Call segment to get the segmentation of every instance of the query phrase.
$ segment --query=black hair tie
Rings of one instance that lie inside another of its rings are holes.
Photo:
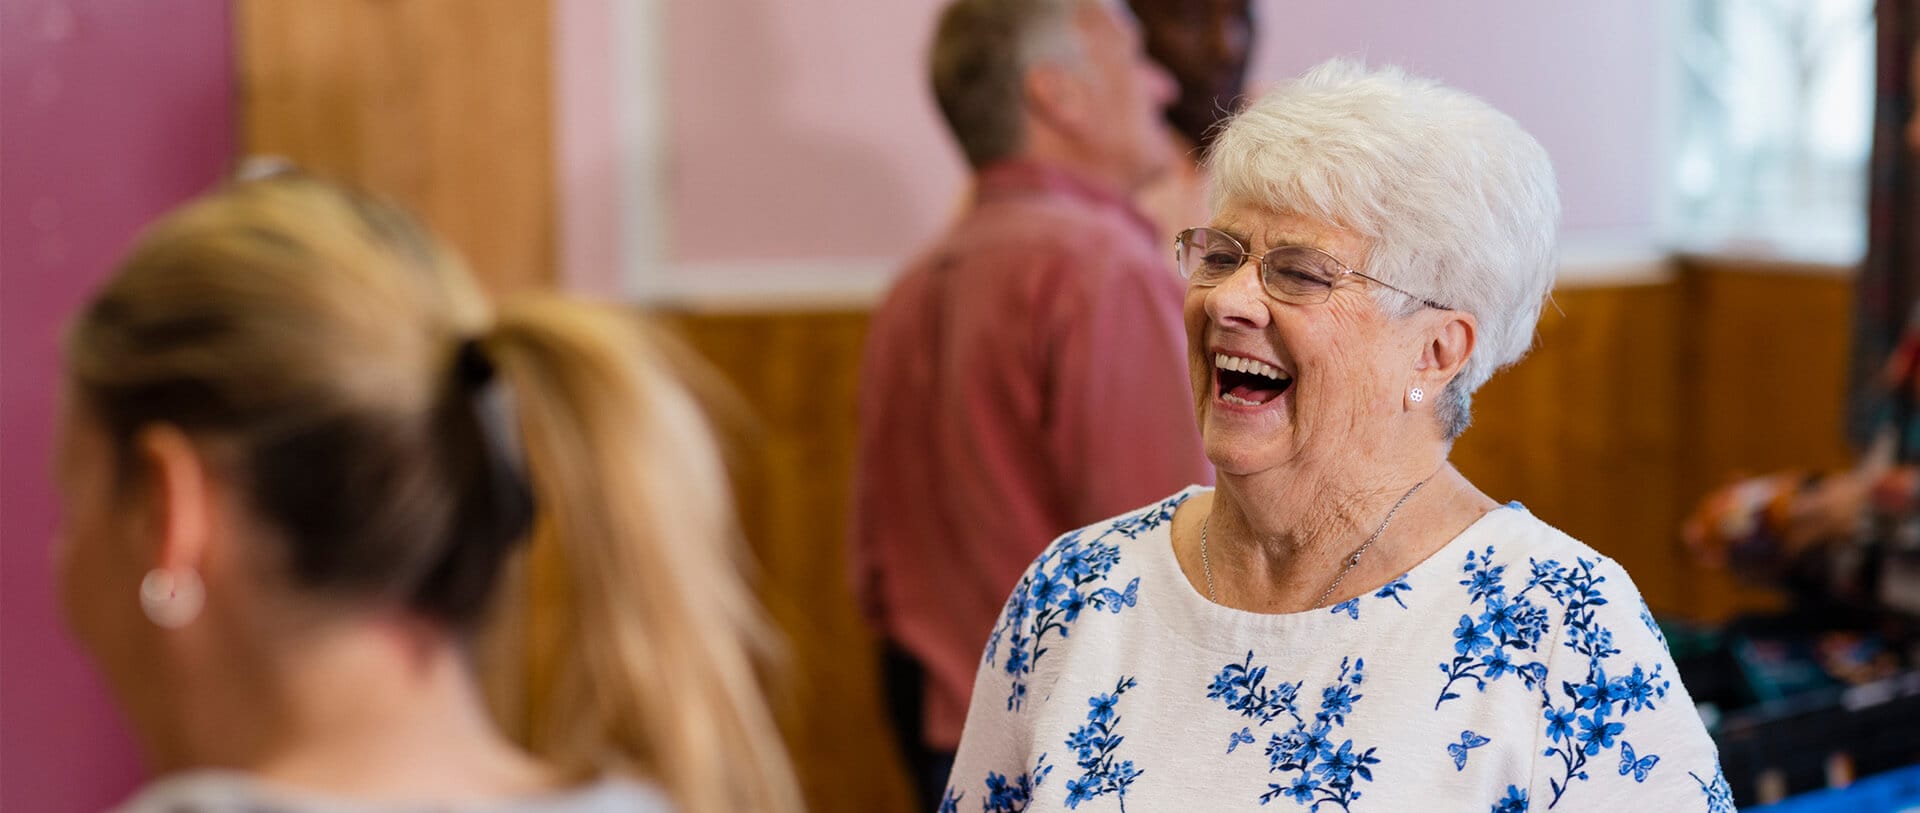
[[[535,513],[535,502],[527,472],[512,391],[503,381],[480,339],[467,338],[457,346],[439,422],[443,459],[448,481],[457,496],[452,521],[437,561],[424,573],[415,592],[414,605],[445,619],[470,619],[485,606],[509,547],[529,536]]]
[[[456,377],[459,383],[470,392],[475,391],[489,383],[496,373],[496,369],[481,343],[475,338],[466,338],[457,347],[454,368]]]
[[[512,393],[498,379],[496,366],[479,340],[470,337],[461,342],[456,353],[455,368],[458,389],[465,395],[481,445],[481,466],[485,487],[479,497],[483,504],[471,506],[463,513],[483,519],[483,526],[467,529],[494,545],[505,544],[525,536],[533,520],[533,501]]]

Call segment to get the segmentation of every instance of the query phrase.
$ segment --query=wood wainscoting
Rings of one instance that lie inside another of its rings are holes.
[[[875,639],[858,615],[848,587],[845,542],[857,425],[857,383],[868,318],[862,309],[657,314],[659,321],[679,335],[721,372],[752,416],[732,441],[734,481],[743,527],[756,557],[760,595],[785,639],[785,658],[772,702],[812,811],[906,811],[912,808],[884,706]]]
[[[1739,585],[1729,574],[1695,567],[1677,541],[1678,525],[1706,492],[1738,476],[1790,469],[1827,470],[1844,467],[1851,457],[1842,430],[1850,319],[1851,276],[1829,269],[1718,259],[1681,259],[1674,279],[1649,285],[1564,288],[1541,319],[1535,351],[1515,367],[1494,377],[1475,400],[1475,425],[1457,444],[1453,459],[1469,477],[1495,498],[1520,500],[1541,517],[1624,564],[1655,611],[1709,621],[1778,604],[1772,591]]]
[[[552,9],[549,0],[330,0],[318,3],[242,0],[234,4],[240,142],[243,154],[281,156],[325,177],[348,181],[408,206],[465,255],[489,289],[501,291],[548,286],[555,280]]]
[[[1513,500],[1627,566],[1655,611],[1710,621],[1775,602],[1773,595],[1692,565],[1680,547],[1676,529],[1704,492],[1741,472],[1841,467],[1850,459],[1840,431],[1849,320],[1850,278],[1840,273],[1688,259],[1670,279],[1640,284],[1560,289],[1541,322],[1536,348],[1526,360],[1495,377],[1475,399],[1475,424],[1455,448],[1454,461],[1491,496]],[[844,537],[856,424],[855,397],[867,317],[863,308],[849,307],[803,310],[674,311],[655,313],[725,375],[758,417],[757,428],[738,444],[739,499],[748,534],[761,563],[762,595],[786,635],[793,680],[776,702],[813,809],[823,811],[909,810],[882,712],[873,639],[857,617],[845,583]]]

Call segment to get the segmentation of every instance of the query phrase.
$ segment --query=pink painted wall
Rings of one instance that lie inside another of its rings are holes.
[[[1362,57],[1373,63],[1394,63],[1477,94],[1519,121],[1551,153],[1559,176],[1567,231],[1646,232],[1652,228],[1661,160],[1659,95],[1666,59],[1662,47],[1672,11],[1662,0],[1611,0],[1581,3],[1498,0],[1438,3],[1431,0],[1268,0],[1263,5],[1262,38],[1252,71],[1263,80],[1292,75],[1337,54]]]
[[[615,38],[609,35],[617,19],[610,0],[555,0],[553,24],[555,177],[560,284],[570,292],[593,296],[612,296],[620,291],[620,160],[616,113]]]
[[[963,193],[964,170],[925,87],[923,56],[940,0],[679,0],[668,5],[671,253],[678,260],[901,256],[936,231]],[[1560,171],[1568,231],[1646,232],[1652,224],[1657,180],[1661,44],[1670,11],[1656,0],[1614,0],[1602,3],[1541,3],[1536,0],[1260,0],[1262,40],[1255,54],[1253,81],[1261,85],[1340,54],[1398,63],[1481,95],[1514,116],[1548,147]]]
[[[892,256],[925,239],[953,207],[962,187],[964,163],[950,143],[926,85],[923,52],[940,3],[930,0],[677,0],[667,6],[670,252],[674,260]]]
[[[216,180],[233,150],[229,10],[226,0],[8,0],[0,6],[0,810],[39,813],[96,811],[121,799],[140,778],[136,755],[122,724],[81,654],[65,635],[56,611],[49,553],[58,518],[49,477],[50,437],[59,372],[57,336],[63,320],[105,275],[137,229],[158,213]]]

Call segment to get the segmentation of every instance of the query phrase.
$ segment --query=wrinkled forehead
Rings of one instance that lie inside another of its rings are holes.
[[[1231,201],[1214,215],[1209,226],[1236,239],[1251,252],[1263,252],[1279,246],[1308,246],[1331,254],[1359,269],[1367,254],[1370,243],[1366,238],[1351,230],[1303,214],[1275,211],[1261,206]]]

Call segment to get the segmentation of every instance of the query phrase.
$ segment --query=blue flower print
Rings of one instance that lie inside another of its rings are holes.
[[[1323,689],[1322,709],[1325,716],[1336,724],[1345,726],[1345,715],[1353,711],[1354,701],[1360,696],[1354,693],[1355,684],[1343,683],[1334,684]]]
[[[1401,593],[1410,592],[1411,588],[1407,581],[1407,576],[1403,574],[1374,593],[1375,598],[1390,598],[1404,610],[1407,606],[1400,597]]]
[[[1266,684],[1267,666],[1255,666],[1251,650],[1243,662],[1225,664],[1209,685],[1207,697],[1221,701],[1230,711],[1264,725],[1289,717],[1293,724],[1283,733],[1270,734],[1265,752],[1271,773],[1282,774],[1282,782],[1271,783],[1259,799],[1263,805],[1283,797],[1317,811],[1324,804],[1344,811],[1363,794],[1356,786],[1359,781],[1373,782],[1372,767],[1380,763],[1375,747],[1359,748],[1351,738],[1334,743],[1333,730],[1344,726],[1363,696],[1357,689],[1364,681],[1365,665],[1362,659],[1344,659],[1337,679],[1321,690],[1320,709],[1310,717],[1304,716],[1298,702],[1303,682]],[[1230,742],[1229,753],[1244,735],[1250,744],[1252,735],[1247,727]]]
[[[1596,674],[1591,681],[1573,688],[1572,694],[1576,699],[1576,707],[1582,709],[1609,708],[1615,699],[1613,692],[1616,684],[1608,681],[1603,667],[1596,667]]]
[[[986,794],[982,801],[982,813],[1023,813],[1031,803],[1033,793],[1050,773],[1053,767],[1046,764],[1046,753],[1037,759],[1032,771],[1012,777],[989,771],[984,782]],[[955,792],[950,787],[940,809],[940,813],[957,813],[958,803],[964,794]]]
[[[1528,809],[1528,800],[1526,790],[1510,784],[1507,789],[1506,797],[1496,802],[1492,807],[1490,813],[1525,813]]]
[[[1214,677],[1207,694],[1208,699],[1219,699],[1231,710],[1256,719],[1263,725],[1286,713],[1293,713],[1296,718],[1294,702],[1302,683],[1280,683],[1270,689],[1264,686],[1267,670],[1266,666],[1252,667],[1253,654],[1250,650],[1244,664],[1228,664]]]
[[[1506,590],[1501,580],[1505,566],[1485,567],[1471,571],[1469,578],[1459,583],[1468,585],[1471,598],[1475,601],[1483,601],[1488,598],[1500,596]],[[1469,551],[1469,560],[1474,555]],[[1489,548],[1489,557],[1492,549]]]
[[[964,793],[956,791],[949,786],[938,809],[938,813],[958,813],[958,804]]]
[[[1371,772],[1368,766],[1380,762],[1377,758],[1371,757],[1372,749],[1363,754],[1354,752],[1352,739],[1343,742],[1338,751],[1324,758],[1313,770],[1334,785],[1344,784],[1350,786],[1355,773],[1371,781]]]
[[[1402,609],[1408,609],[1401,597],[1402,593],[1410,592],[1412,588],[1407,582],[1407,575],[1403,574],[1372,593],[1373,597],[1379,599],[1390,599]],[[1346,615],[1351,620],[1358,620],[1360,616],[1360,597],[1356,597],[1335,605],[1328,611],[1334,615]]]
[[[1701,788],[1702,793],[1706,796],[1708,813],[1737,813],[1730,787],[1720,767],[1716,764],[1712,781],[1706,780],[1691,772],[1689,774]]]
[[[1574,719],[1574,712],[1568,709],[1551,707],[1547,707],[1543,712],[1548,723],[1547,732],[1551,742],[1557,742],[1563,739],[1571,739],[1573,735]]]
[[[1576,558],[1570,566],[1551,560],[1529,559],[1525,580],[1514,586],[1507,581],[1506,565],[1493,565],[1494,548],[1466,553],[1460,583],[1480,612],[1462,615],[1454,634],[1455,658],[1438,666],[1446,679],[1434,708],[1460,696],[1454,687],[1467,680],[1484,693],[1488,683],[1516,674],[1528,690],[1539,692],[1549,745],[1542,755],[1561,758],[1561,776],[1549,778],[1553,809],[1574,780],[1588,781],[1587,761],[1618,745],[1629,729],[1627,715],[1652,710],[1665,699],[1671,683],[1657,663],[1649,671],[1644,665],[1609,663],[1621,651],[1614,643],[1614,631],[1597,621],[1597,610],[1610,602],[1603,587],[1608,578],[1595,571],[1600,561]],[[1552,628],[1555,609],[1564,631],[1560,643],[1588,665],[1584,680],[1560,682],[1565,705],[1557,705],[1548,683],[1542,643]],[[1636,755],[1635,766],[1658,756]],[[1642,621],[1651,624],[1651,614],[1642,613]]]
[[[1178,494],[1156,505],[1116,520],[1106,533],[1111,534],[1118,534],[1128,539],[1135,539],[1141,534],[1170,522],[1176,510],[1190,495],[1186,494]]]
[[[1509,603],[1503,596],[1491,596],[1485,602],[1485,611],[1480,615],[1480,620],[1493,639],[1504,641],[1517,637],[1519,633],[1519,626],[1522,619],[1521,605]]]
[[[985,648],[984,661],[989,667],[999,663],[1011,682],[1006,705],[1009,711],[1019,711],[1023,707],[1028,681],[1046,651],[1045,641],[1050,634],[1064,638],[1088,610],[1117,614],[1139,602],[1139,578],[1135,578],[1119,589],[1107,583],[1111,570],[1120,563],[1119,539],[1131,539],[1166,523],[1189,495],[1182,494],[1115,521],[1089,540],[1084,529],[1069,532],[1044,551],[1014,590]],[[1003,664],[999,659],[1004,644],[1008,649]]]
[[[1456,658],[1438,666],[1447,679],[1435,704],[1436,711],[1448,700],[1461,696],[1452,689],[1458,681],[1471,680],[1477,690],[1484,691],[1488,682],[1515,673],[1530,689],[1543,685],[1547,665],[1535,659],[1519,660],[1522,655],[1536,654],[1549,626],[1547,610],[1533,601],[1529,593],[1538,586],[1539,570],[1520,593],[1509,595],[1504,581],[1505,565],[1491,565],[1494,549],[1490,546],[1483,552],[1469,551],[1462,569],[1467,576],[1458,583],[1467,586],[1471,602],[1483,605],[1477,621],[1473,615],[1463,614],[1454,633]]]
[[[1495,648],[1482,662],[1484,669],[1483,677],[1487,680],[1496,680],[1508,673],[1515,671],[1508,650],[1504,648]]]
[[[1087,600],[1078,589],[1069,587],[1058,603],[1064,613],[1063,622],[1070,624],[1077,620],[1080,614],[1087,607]]]
[[[1605,720],[1606,708],[1600,708],[1590,715],[1579,716],[1580,731],[1579,740],[1584,746],[1584,752],[1589,756],[1597,755],[1601,750],[1613,747],[1614,737],[1624,730],[1624,724]]]
[[[1031,597],[1035,603],[1040,605],[1057,604],[1066,596],[1067,591],[1072,590],[1072,585],[1064,580],[1042,573],[1037,575],[1030,588]]]
[[[1122,717],[1117,710],[1121,696],[1128,690],[1136,687],[1137,683],[1132,677],[1121,677],[1112,693],[1096,695],[1088,699],[1087,723],[1068,736],[1064,744],[1076,754],[1076,765],[1083,770],[1083,775],[1067,781],[1067,806],[1074,810],[1082,803],[1107,794],[1116,796],[1120,811],[1125,811],[1125,797],[1129,788],[1143,772],[1130,760],[1120,761],[1115,753],[1126,737],[1117,733]]]
[[[1089,699],[1088,703],[1091,708],[1087,718],[1092,722],[1101,723],[1111,722],[1115,715],[1115,707],[1118,701],[1118,692],[1114,694],[1107,694],[1097,695]]]
[[[1641,603],[1640,619],[1663,649],[1669,649],[1668,643],[1663,631],[1654,617],[1650,609],[1643,599]]]
[[[1486,627],[1475,624],[1471,616],[1462,615],[1453,636],[1457,639],[1455,649],[1459,654],[1469,656],[1475,655],[1489,647],[1493,642],[1486,636]]]
[[[1665,680],[1656,684],[1648,675],[1640,665],[1636,664],[1630,675],[1620,679],[1619,685],[1615,693],[1625,705],[1627,711],[1636,711],[1653,708],[1655,698],[1664,699],[1669,685]]]
[[[1297,803],[1303,805],[1311,803],[1314,799],[1315,792],[1320,789],[1320,782],[1312,778],[1309,773],[1303,772],[1297,777],[1293,783],[1280,791],[1282,795],[1292,799]],[[1263,804],[1271,799],[1263,797]]]
[[[1402,609],[1407,609],[1407,604],[1399,597],[1403,593],[1410,592],[1412,588],[1407,582],[1407,575],[1403,574],[1373,592],[1372,597],[1379,599],[1390,599]],[[1329,614],[1347,616],[1349,620],[1359,620],[1361,613],[1362,596],[1356,596],[1334,605],[1328,609]]]

